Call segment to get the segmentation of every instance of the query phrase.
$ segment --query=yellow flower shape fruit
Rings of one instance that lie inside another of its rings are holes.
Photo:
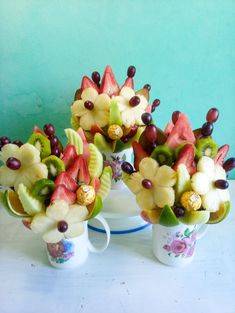
[[[97,124],[100,128],[108,125],[109,121],[110,98],[107,94],[99,94],[95,89],[90,87],[83,90],[80,100],[76,100],[73,104],[71,108],[72,115],[72,119],[77,118],[78,122],[82,129],[89,131],[93,125]]]
[[[57,200],[47,208],[46,212],[35,215],[32,221],[31,226],[32,231],[42,234],[43,240],[48,243],[56,243],[60,241],[65,238],[72,238],[77,237],[84,232],[84,227],[83,223],[88,215],[88,211],[85,206],[81,206],[77,204],[69,205],[66,201],[62,200]]]
[[[197,167],[197,171],[192,177],[191,181],[192,189],[201,195],[202,203],[202,207],[211,212],[215,212],[219,210],[221,205],[226,201],[230,201],[230,197],[228,189],[218,189],[215,185],[216,180],[226,180],[226,173],[222,166],[214,163],[214,160],[209,157],[203,156],[198,162]]]
[[[135,95],[135,94],[134,90],[128,87],[123,87],[120,92],[119,96],[114,96],[113,99],[117,102],[119,109],[120,110],[123,124],[126,128],[128,128],[135,125],[142,125],[143,123],[141,117],[142,115],[145,111],[148,105],[148,102],[146,98],[142,95]],[[139,99],[135,104],[137,105],[130,105],[130,100],[134,98],[132,97],[136,97]],[[136,103],[139,102],[138,104]]]
[[[157,207],[162,208],[166,205],[173,206],[175,198],[175,194],[173,188],[176,182],[176,173],[173,169],[168,166],[164,165],[159,168],[157,161],[149,157],[145,157],[147,158],[142,159],[139,165],[139,172],[135,172],[129,176],[126,182],[127,185],[130,189],[136,196],[136,200],[139,206],[142,210],[146,210],[153,209]]]
[[[45,164],[41,163],[40,154],[39,150],[32,145],[27,143],[19,147],[14,144],[8,144],[2,147],[2,149],[0,152],[0,160],[4,163],[0,168],[0,185],[12,187],[17,191],[19,184],[22,183],[29,188],[38,180],[43,178],[47,178],[48,172],[47,168]],[[17,160],[20,166],[16,169],[12,169],[8,166],[10,157]]]

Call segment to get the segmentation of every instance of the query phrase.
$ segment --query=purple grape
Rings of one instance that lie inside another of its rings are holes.
[[[135,66],[129,66],[127,72],[127,76],[131,78],[133,78],[135,76],[136,70]]]
[[[177,218],[178,217],[183,217],[185,214],[185,209],[182,207],[175,207],[174,210],[173,210]]]
[[[219,189],[227,189],[229,186],[229,184],[227,180],[219,179],[217,180],[216,180],[214,184],[215,184],[215,187]]]
[[[137,106],[140,102],[140,98],[137,96],[133,96],[129,101],[129,105],[133,107]]]
[[[57,146],[59,141],[57,136],[54,136],[50,137],[51,148],[52,147],[56,147]]]
[[[148,90],[149,92],[151,90],[151,86],[149,84],[145,84],[143,88]]]
[[[121,139],[121,140],[125,145],[128,141],[129,139],[127,136],[123,136]]]
[[[211,108],[207,113],[206,118],[207,122],[211,123],[215,123],[217,120],[219,116],[219,110],[215,108]]]
[[[9,138],[5,136],[4,136],[0,138],[0,142],[1,146],[2,147],[7,144],[11,143],[11,142],[10,138]]]
[[[181,112],[179,111],[174,111],[172,114],[172,121],[174,125],[176,123],[178,119],[181,114]]]
[[[18,158],[11,157],[7,159],[6,163],[7,167],[11,169],[12,170],[17,170],[21,167],[21,163],[20,160],[16,159]]]
[[[235,158],[231,158],[227,159],[223,164],[223,167],[226,172],[228,172],[234,169],[235,167]]]
[[[99,72],[95,71],[92,73],[92,79],[98,86],[100,81],[100,76]]]
[[[145,125],[149,125],[152,121],[152,117],[150,113],[145,112],[145,113],[142,114],[141,118],[143,122]]]
[[[204,123],[202,127],[201,132],[203,136],[207,136],[206,137],[211,135],[213,131],[213,127],[214,128],[212,123],[207,122],[205,123]]]
[[[55,131],[55,127],[51,124],[45,124],[43,128],[46,135],[50,136],[54,136]]]
[[[151,124],[152,125],[147,125],[145,129],[146,139],[147,137],[148,141],[152,143],[156,141],[157,137],[157,128],[156,126]]]
[[[21,147],[23,144],[24,143],[19,140],[15,140],[14,142],[13,140],[13,144],[18,145],[16,146]]]
[[[59,232],[63,233],[67,231],[68,227],[68,225],[66,221],[59,221],[57,225],[57,228]]]
[[[52,147],[51,150],[51,154],[56,156],[59,157],[60,157],[60,149],[59,148],[55,146],[56,147]]]
[[[122,170],[126,173],[128,174],[132,174],[134,170],[133,171],[133,166],[128,162],[124,161],[121,166]]]
[[[86,102],[85,100],[84,106],[86,109],[91,110],[95,107],[94,106],[93,102],[92,102],[88,100]]]
[[[152,106],[156,108],[157,107],[160,105],[160,100],[159,99],[155,99],[153,102]]]
[[[142,186],[146,189],[151,189],[153,185],[151,181],[152,180],[146,179],[145,178],[142,182]]]

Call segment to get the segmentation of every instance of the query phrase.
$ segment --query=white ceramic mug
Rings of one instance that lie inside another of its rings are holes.
[[[87,222],[84,222],[84,233],[79,236],[75,238],[68,239],[64,239],[57,243],[53,244],[50,243],[46,245],[48,258],[52,266],[54,267],[63,269],[72,268],[82,265],[88,257],[89,251],[97,253],[103,252],[108,246],[110,241],[110,230],[109,226],[106,221],[101,215],[97,215],[95,218],[102,224],[106,234],[106,238],[105,242],[102,247],[98,248],[93,245],[90,241],[88,235],[88,231]]]
[[[204,236],[206,232],[208,225],[204,224],[200,225],[186,225],[180,223],[179,225],[172,227],[167,227],[157,224],[153,225],[152,232],[152,244],[153,252],[157,259],[161,262],[167,265],[178,267],[183,266],[191,262],[194,256],[196,241]]]

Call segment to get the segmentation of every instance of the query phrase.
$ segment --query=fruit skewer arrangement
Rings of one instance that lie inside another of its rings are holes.
[[[83,233],[83,222],[92,218],[98,214],[102,208],[102,204],[110,189],[111,183],[112,172],[110,167],[103,168],[103,158],[101,154],[94,144],[87,142],[83,131],[80,127],[76,132],[72,129],[65,129],[65,133],[67,137],[68,141],[67,145],[63,148],[59,140],[55,135],[55,129],[52,124],[46,124],[43,131],[35,126],[33,133],[25,144],[19,141],[11,143],[9,138],[3,136],[0,140],[1,144],[0,159],[2,164],[0,167],[0,186],[5,187],[5,190],[0,190],[0,199],[1,203],[11,215],[22,219],[24,225],[36,233],[42,234],[43,240],[48,243],[56,243],[65,238],[71,238],[76,237]]]
[[[217,223],[223,220],[228,214],[230,207],[230,197],[228,189],[229,185],[227,180],[228,172],[235,168],[235,158],[225,159],[229,150],[229,145],[226,144],[219,147],[212,137],[214,125],[218,118],[219,112],[215,107],[208,111],[206,118],[206,122],[198,129],[192,130],[190,123],[186,114],[178,111],[173,112],[171,121],[167,124],[166,128],[162,130],[152,123],[152,117],[150,113],[144,113],[141,118],[146,127],[139,139],[139,142],[135,141],[132,144],[134,152],[134,168],[130,163],[126,162],[122,163],[123,176],[123,180],[129,188],[136,196],[136,200],[141,210],[141,214],[142,218],[150,223],[154,224],[158,223],[165,226],[176,226],[181,222],[187,224],[192,224]]]
[[[127,77],[122,87],[119,87],[112,70],[108,64],[101,79],[100,74],[96,71],[92,73],[91,78],[87,76],[83,77],[80,89],[76,91],[73,103],[71,107],[71,114],[72,112],[71,122],[73,129],[82,128],[88,141],[93,143],[104,153],[115,153],[131,147],[132,141],[137,141],[145,127],[140,116],[145,112],[149,112],[154,111],[161,101],[158,99],[154,100],[152,104],[149,103],[149,92],[151,88],[150,84],[145,84],[143,88],[135,92],[134,89],[134,78],[136,71],[135,66],[129,66],[127,73]]]

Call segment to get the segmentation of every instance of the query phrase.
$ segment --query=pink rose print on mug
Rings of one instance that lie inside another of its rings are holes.
[[[191,257],[193,254],[195,248],[196,240],[196,232],[194,228],[191,232],[189,228],[186,228],[184,232],[183,233],[179,232],[179,231],[174,234],[167,233],[166,237],[166,243],[163,247],[168,253],[169,256],[180,257]]]

